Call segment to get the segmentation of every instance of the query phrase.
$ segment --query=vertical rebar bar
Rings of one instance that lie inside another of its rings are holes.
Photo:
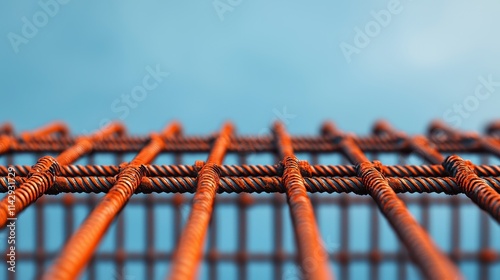
[[[219,182],[220,172],[218,166],[222,164],[227,148],[230,143],[230,138],[234,130],[232,124],[226,123],[218,136],[206,162],[199,173],[196,192],[193,199],[191,211],[178,244],[170,273],[169,279],[176,280],[183,280],[194,279],[197,274],[197,268],[201,258],[204,241],[212,213],[216,194]]]

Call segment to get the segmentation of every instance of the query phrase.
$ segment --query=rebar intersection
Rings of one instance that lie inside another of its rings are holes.
[[[70,137],[64,124],[56,123],[16,137],[10,125],[0,131],[0,154],[33,153],[61,153],[56,157],[42,156],[34,166],[13,166],[17,174],[15,216],[45,194],[74,193],[107,193],[63,248],[49,270],[45,272],[44,279],[74,279],[80,274],[109,227],[134,193],[170,192],[175,193],[194,193],[190,215],[178,242],[168,279],[194,279],[201,259],[217,193],[286,193],[299,253],[298,262],[306,279],[331,279],[333,274],[328,264],[328,254],[322,246],[312,203],[306,192],[369,194],[375,202],[407,249],[410,256],[426,279],[462,279],[461,274],[453,261],[436,246],[424,228],[417,223],[396,193],[440,192],[454,195],[463,193],[500,224],[500,167],[492,165],[475,165],[455,155],[446,157],[442,154],[467,153],[489,154],[500,157],[500,127],[494,123],[488,128],[488,135],[481,136],[455,130],[437,121],[431,125],[428,136],[419,135],[411,137],[395,130],[386,122],[376,122],[371,136],[361,137],[341,132],[331,123],[325,123],[320,137],[294,137],[289,135],[282,124],[275,123],[272,136],[251,137],[235,136],[233,125],[227,122],[214,137],[182,136],[180,124],[173,122],[163,132],[145,137],[129,136],[122,125],[114,123],[91,136]],[[86,154],[98,152],[140,152],[131,162],[119,166],[69,165]],[[403,154],[416,153],[430,165],[411,166],[405,165],[386,166],[377,161],[370,161],[364,153],[393,152]],[[227,153],[243,155],[256,152],[272,152],[279,158],[276,165],[244,165],[230,166],[222,164]],[[199,161],[192,165],[150,165],[156,156],[164,152],[176,153],[209,152],[206,162]],[[316,154],[337,152],[343,155],[352,165],[319,165],[297,160],[296,152],[307,152]],[[6,197],[0,204],[0,224],[4,227],[10,214],[9,203]],[[7,166],[1,166],[0,192],[7,192],[9,183]],[[494,253],[491,261],[498,261],[499,255]]]

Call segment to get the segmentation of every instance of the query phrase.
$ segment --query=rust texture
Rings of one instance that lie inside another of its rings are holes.
[[[355,143],[349,135],[345,136],[331,125],[326,124],[324,127],[324,133],[340,138],[342,149],[345,155],[352,163],[357,165],[358,174],[371,197],[374,199],[381,211],[391,224],[403,243],[406,245],[409,253],[422,270],[427,279],[462,279],[458,269],[439,249],[434,243],[428,234],[415,220],[403,202],[399,199],[394,191],[389,185],[383,174],[368,159]],[[418,141],[409,145],[424,145],[422,142]]]
[[[85,267],[89,279],[97,279],[96,262],[113,261],[121,278],[127,261],[145,262],[145,279],[156,279],[155,264],[171,262],[167,279],[197,279],[200,261],[207,263],[207,275],[210,280],[218,279],[220,262],[232,262],[237,265],[238,279],[248,279],[251,262],[267,262],[272,264],[273,279],[334,279],[350,279],[353,262],[369,262],[369,279],[384,279],[379,266],[386,261],[396,263],[398,279],[407,279],[406,263],[412,261],[425,279],[463,279],[457,266],[464,262],[476,262],[479,266],[477,279],[496,279],[491,268],[500,262],[500,252],[493,247],[490,221],[500,225],[500,166],[489,164],[487,156],[500,157],[500,121],[491,122],[484,134],[459,131],[439,121],[431,122],[426,135],[409,135],[395,129],[386,120],[374,123],[371,134],[366,136],[345,133],[326,121],[319,136],[291,136],[282,123],[275,123],[271,135],[247,136],[236,135],[232,123],[225,123],[219,133],[207,136],[183,136],[180,123],[173,122],[162,131],[144,136],[127,135],[121,123],[113,123],[91,135],[72,136],[64,123],[55,122],[34,130],[17,134],[10,123],[0,124],[0,156],[6,160],[0,167],[0,192],[7,193],[14,178],[16,198],[12,203],[7,194],[0,202],[0,228],[4,228],[9,218],[15,217],[32,204],[35,209],[36,251],[20,251],[18,258],[35,261],[36,276],[45,279],[78,279]],[[273,251],[269,253],[250,252],[247,242],[254,229],[248,227],[248,209],[256,205],[271,205],[273,228]],[[130,252],[125,249],[125,224],[121,209],[130,204],[144,206],[146,252]],[[349,245],[351,239],[349,209],[358,205],[370,206],[369,250],[365,252],[351,252]],[[218,216],[213,214],[217,205],[234,205],[237,210],[237,252],[219,251]],[[337,206],[340,210],[338,251],[328,252],[321,237],[315,213],[321,205]],[[468,251],[461,248],[461,231],[460,207],[469,203],[483,210],[479,219],[480,245],[478,251]],[[450,207],[450,251],[444,254],[429,236],[431,205],[446,205]],[[155,204],[172,207],[175,251],[160,252],[155,246]],[[46,250],[46,231],[44,208],[49,205],[64,205],[64,247],[55,252]],[[380,247],[381,233],[377,207],[403,244],[398,251],[385,251]],[[283,220],[287,205],[290,213],[298,255],[286,252],[283,240],[286,229]],[[116,253],[95,251],[114,221],[117,227],[115,238]],[[269,153],[275,156],[274,165],[248,165],[247,156],[252,153]],[[82,224],[73,232],[75,206],[84,206],[91,210]],[[319,164],[318,156],[324,153],[341,154],[343,163],[334,165]],[[33,166],[14,164],[13,154],[30,153],[37,157]],[[95,165],[94,154],[113,153],[116,159],[116,165]],[[401,156],[398,165],[384,165],[376,156],[383,153],[396,153]],[[181,155],[193,153],[208,153],[206,160],[182,164]],[[168,165],[152,164],[157,156],[165,153],[173,155],[176,163]],[[183,205],[189,201],[184,192],[193,194],[186,224],[182,223]],[[409,154],[415,154],[426,163],[419,165],[407,165],[404,160]],[[410,213],[407,204],[420,206],[421,211],[420,225]],[[299,273],[288,278],[285,263],[297,262]],[[480,154],[481,164],[475,164],[455,154]],[[225,156],[230,153],[238,155],[238,165],[223,165]],[[131,162],[123,162],[123,153],[137,153]],[[311,155],[310,161],[298,160],[299,152]],[[88,158],[87,165],[71,165],[81,158]],[[0,275],[0,279],[17,279],[12,275]],[[332,262],[339,264],[339,270],[331,271]],[[449,196],[428,196],[427,193],[443,193]],[[94,193],[106,193],[102,199],[96,199]],[[270,193],[274,195],[262,197],[251,193]],[[45,270],[46,262],[54,260],[50,268]],[[416,196],[398,195],[404,193],[420,193]],[[11,177],[10,168],[15,169],[15,177]],[[155,193],[174,193],[167,197]],[[239,194],[228,197],[218,193]],[[85,193],[85,197],[72,194]]]
[[[32,139],[36,139],[43,138],[51,136],[55,134],[57,136],[67,136],[69,132],[69,130],[65,124],[60,122],[54,122],[33,131],[24,132],[20,135],[23,140],[23,141],[28,142]]]
[[[39,198],[46,191],[50,188],[60,170],[60,165],[64,165],[69,164],[76,160],[83,155],[91,151],[94,142],[113,134],[122,132],[124,129],[122,125],[113,122],[112,124],[90,136],[81,138],[72,146],[55,158],[47,157],[41,158],[36,165],[35,164],[30,172],[33,172],[35,176],[28,176],[28,179],[20,186],[16,190],[15,208],[9,210],[9,200],[6,196],[0,203],[0,229],[6,226],[8,216],[14,217]],[[53,133],[59,133],[64,134],[67,130],[65,125],[58,123],[36,130],[34,133],[27,133],[24,138],[30,139],[34,137],[44,137]],[[47,166],[48,162],[50,162],[50,166]]]
[[[485,181],[478,177],[474,171],[474,165],[469,161],[465,161],[457,156],[449,156],[443,164],[443,165],[448,171],[452,175],[456,178],[458,185],[462,188],[466,195],[470,198],[480,207],[488,212],[495,219],[500,223],[500,194],[488,185]]]
[[[457,179],[453,177],[418,177],[414,178],[398,177],[385,177],[389,186],[397,193],[435,193],[456,194],[465,193],[462,187],[457,183]],[[285,193],[283,178],[277,176],[261,177],[249,177],[221,176],[217,186],[217,193]],[[115,177],[57,177],[52,187],[44,193],[46,194],[79,193],[108,193],[117,180]],[[304,186],[309,193],[353,193],[363,195],[368,193],[360,177],[352,176],[348,177],[304,177]],[[197,182],[196,177],[182,177],[173,176],[169,177],[143,177],[134,193],[195,193]],[[491,190],[500,193],[500,176],[495,177],[483,177],[482,179]],[[0,177],[0,192],[8,192],[8,177]],[[23,177],[16,177],[17,183],[24,183],[27,179]],[[142,164],[142,168],[147,171]]]
[[[283,159],[284,170],[283,175],[283,183],[285,187],[296,238],[300,258],[300,262],[303,272],[304,279],[334,279],[328,266],[328,262],[327,253],[321,244],[323,244],[317,226],[312,205],[308,196],[300,170],[298,159],[295,157],[291,140],[282,123],[276,123],[274,127],[274,132],[276,135],[278,145],[279,153]]]
[[[228,145],[230,142],[230,137],[233,132],[233,125],[227,122],[222,129],[206,162],[200,170],[197,182],[196,192],[193,199],[191,211],[188,219],[176,249],[175,257],[170,274],[168,278],[181,280],[188,279],[194,279],[197,275],[197,267],[201,259],[203,246],[210,219],[212,214],[220,173],[218,166],[222,164]]]
[[[146,164],[153,160],[159,153],[163,144],[162,138],[152,133],[150,143],[127,165],[119,172],[116,182],[103,199],[87,218],[82,225],[66,244],[52,266],[43,277],[43,279],[72,279],[76,278],[92,256],[94,250],[113,220],[125,205],[135,191],[145,173],[142,164]],[[177,123],[173,123],[163,132],[163,136],[170,137],[176,134],[180,131],[180,127]]]
[[[388,166],[382,165],[378,160],[373,162],[381,171],[385,175],[389,177],[445,177],[449,175],[442,165],[398,165]],[[232,176],[239,177],[276,176],[282,176],[284,166],[280,163],[275,165],[224,165],[218,166],[222,177]],[[110,165],[66,165],[60,167],[59,176],[64,177],[114,176],[118,174],[120,170],[120,166]],[[348,177],[357,175],[355,166],[351,165],[305,165],[305,161],[301,161],[302,166],[299,166],[301,173],[303,177]],[[150,177],[196,177],[200,169],[197,165],[143,165]],[[475,171],[478,176],[487,177],[496,177],[500,176],[500,166],[496,165],[475,165]],[[26,165],[13,165],[17,176],[24,177],[29,174],[31,167]],[[8,176],[8,170],[7,166],[0,166],[0,176]]]

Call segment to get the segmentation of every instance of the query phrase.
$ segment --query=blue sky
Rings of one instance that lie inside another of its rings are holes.
[[[144,132],[161,128],[169,119],[179,119],[184,123],[186,131],[203,133],[217,129],[224,120],[232,119],[242,133],[256,133],[268,127],[270,122],[277,118],[276,111],[295,115],[289,119],[290,131],[314,133],[323,119],[334,119],[345,130],[360,132],[367,131],[376,118],[387,118],[399,128],[414,132],[423,131],[429,119],[442,118],[446,111],[473,94],[479,77],[491,75],[493,80],[500,80],[499,61],[500,38],[498,34],[500,2],[494,1],[400,1],[402,12],[392,15],[389,23],[348,63],[339,46],[343,42],[353,45],[357,27],[363,30],[374,18],[371,12],[386,10],[391,1],[335,1],[244,1],[223,14],[222,22],[211,1],[146,1],[127,3],[73,0],[64,5],[25,43],[19,44],[17,54],[8,36],[11,32],[22,36],[23,16],[33,23],[33,17],[43,8],[35,2],[28,4],[11,0],[2,4],[0,32],[5,37],[0,42],[0,90],[5,104],[0,120],[11,120],[19,130],[30,129],[56,119],[65,119],[75,133],[95,130],[103,119],[120,119],[121,114],[114,112],[111,105],[140,84],[146,73],[145,67],[158,65],[171,74],[123,119],[132,132]],[[495,110],[500,101],[500,89],[477,107],[459,126],[465,129],[480,129],[485,122],[496,117]]]

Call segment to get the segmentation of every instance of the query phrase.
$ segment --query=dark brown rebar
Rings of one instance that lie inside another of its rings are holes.
[[[114,219],[130,198],[141,181],[142,178],[145,174],[145,169],[140,165],[151,162],[160,152],[164,144],[161,138],[155,134],[152,134],[150,143],[127,165],[123,169],[119,174],[116,182],[105,197],[91,213],[77,231],[65,245],[59,256],[55,261],[52,266],[45,274],[42,278],[47,280],[66,279],[75,279],[91,257],[94,250]],[[180,125],[174,122],[163,132],[163,136],[167,137],[171,137],[180,132]]]
[[[202,255],[202,250],[206,234],[213,209],[215,196],[217,191],[217,182],[220,176],[220,172],[218,166],[222,164],[225,155],[234,129],[232,124],[226,123],[219,135],[206,162],[198,174],[196,192],[193,199],[191,211],[176,249],[175,256],[169,276],[169,279],[176,280],[195,279],[197,272],[197,268]]]
[[[358,174],[367,190],[379,207],[381,211],[388,220],[402,241],[406,246],[410,255],[427,279],[462,279],[459,271],[455,266],[438,248],[434,243],[425,230],[421,228],[412,216],[406,207],[389,185],[385,178],[376,167],[373,163],[369,161],[361,150],[356,145],[350,136],[341,136],[340,144],[345,155],[353,164],[357,164]],[[323,127],[325,132],[331,131],[331,135],[338,135],[337,129],[327,124]]]
[[[486,133],[490,135],[494,135],[499,133],[500,131],[500,120],[496,120],[498,121],[491,122],[486,128]]]
[[[283,175],[283,183],[285,186],[296,239],[300,258],[300,265],[304,279],[334,279],[328,266],[328,255],[322,245],[323,244],[317,226],[312,205],[309,199],[299,167],[299,162],[294,154],[291,140],[282,123],[277,122],[274,126],[274,132],[277,138],[279,153],[283,159],[284,170]]]

